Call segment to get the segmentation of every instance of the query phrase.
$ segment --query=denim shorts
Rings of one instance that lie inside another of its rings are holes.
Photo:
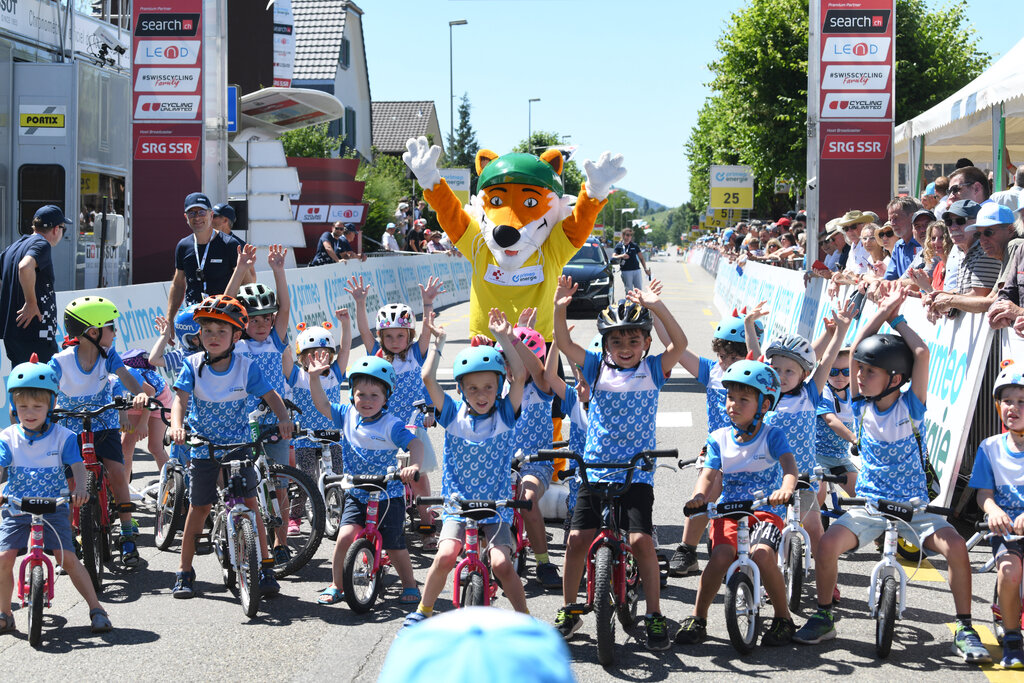
[[[289,466],[290,456],[290,445],[291,441],[282,439],[276,442],[263,444],[268,462],[274,464],[285,466]]]
[[[405,506],[404,497],[396,497],[388,499],[381,499],[378,503],[378,513],[377,528],[382,537],[383,548],[387,550],[400,550],[406,548],[404,529],[405,519]],[[361,502],[351,495],[346,495],[340,522],[341,526],[354,525],[365,527],[367,504]]]
[[[194,459],[189,462],[190,484],[189,500],[191,505],[196,506],[213,505],[219,498],[219,475],[222,469],[222,462],[212,459]],[[254,497],[257,491],[258,477],[255,468],[249,463],[241,468],[241,472],[245,479],[245,497]],[[228,475],[228,470],[225,468],[225,479]]]
[[[845,472],[858,472],[857,468],[850,457],[836,457],[818,454],[815,457],[818,464],[827,470],[835,470],[842,467]]]
[[[4,509],[0,515],[0,552],[12,550],[27,550],[32,519],[31,514],[14,514],[8,509]],[[44,514],[44,550],[58,550],[63,549],[73,552],[73,546],[68,506],[60,506],[55,513]]]
[[[538,499],[544,495],[551,483],[554,473],[554,463],[550,461],[546,462],[524,463],[520,470],[521,477],[531,476],[539,480],[540,486]]]

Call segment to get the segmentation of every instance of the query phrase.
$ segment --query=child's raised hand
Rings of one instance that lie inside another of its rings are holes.
[[[537,317],[537,311],[536,307],[526,307],[520,314],[517,324],[520,327],[526,327],[533,328]]]
[[[351,319],[349,310],[346,308],[340,308],[335,311],[335,316],[338,321],[343,324],[348,325]]]
[[[853,298],[849,296],[839,310],[834,311],[834,315],[837,326],[843,329],[848,329],[857,313],[857,305]]]
[[[470,342],[470,346],[474,347],[479,346],[493,346],[495,342],[485,335],[479,334],[471,337]]]
[[[267,258],[267,262],[272,271],[276,271],[284,269],[285,263],[285,259],[288,249],[281,245],[270,245]]]
[[[649,282],[648,288],[650,291],[660,296],[663,290],[663,282],[659,279],[654,279]]]
[[[347,284],[344,290],[352,296],[356,303],[365,302],[372,286],[368,283],[364,284],[364,280],[362,276],[357,277],[353,276],[348,279]]]
[[[331,352],[327,349],[317,349],[312,353],[310,362],[307,368],[307,372],[310,377],[317,376],[324,374],[330,369],[331,361]]]
[[[826,331],[830,336],[834,335],[837,328],[836,321],[832,318],[827,317],[823,319],[823,323]]]
[[[427,284],[425,288],[423,284],[419,284],[423,303],[425,304],[432,304],[436,296],[441,293],[446,293],[442,279],[433,276],[429,276]]]
[[[496,339],[500,334],[512,335],[512,326],[509,322],[504,312],[497,308],[492,308],[489,312],[489,322],[488,327],[495,336]]]
[[[167,318],[158,314],[154,319],[154,328],[156,329],[160,336],[172,336],[170,333],[172,328]]]
[[[767,307],[767,301],[765,300],[757,303],[749,313],[747,313],[745,317],[755,320],[759,319],[769,314],[769,311]]]
[[[626,299],[645,308],[650,308],[661,301],[659,296],[655,292],[648,290],[634,289],[626,293]]]
[[[572,300],[573,296],[578,288],[578,284],[575,284],[570,276],[561,275],[558,279],[558,284],[556,289],[554,305],[557,307],[567,307]]]
[[[879,308],[883,310],[888,318],[898,315],[900,308],[907,297],[906,290],[897,284],[896,286],[890,286],[888,290],[878,303]]]
[[[250,268],[255,264],[257,256],[257,250],[255,246],[250,244],[246,244],[238,247],[238,257],[237,261],[238,265],[246,268]]]

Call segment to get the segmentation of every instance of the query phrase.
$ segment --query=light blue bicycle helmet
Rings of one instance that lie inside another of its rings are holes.
[[[769,365],[763,362],[750,359],[744,359],[735,362],[726,370],[721,379],[722,384],[727,388],[730,383],[734,383],[752,387],[759,392],[758,408],[751,425],[751,429],[755,428],[763,417],[764,413],[761,408],[764,398],[768,398],[770,403],[768,411],[773,410],[778,403],[781,393],[781,381],[775,370]]]
[[[200,331],[200,325],[193,317],[195,312],[198,307],[197,303],[178,310],[174,323],[176,336],[180,343],[187,348],[199,348],[198,336]]]
[[[497,373],[499,377],[499,386],[504,383],[506,374],[505,362],[500,352],[493,347],[485,346],[469,347],[462,351],[456,356],[454,364],[454,379],[459,383],[461,392],[461,378],[470,373],[487,371]]]
[[[593,338],[589,344],[587,350],[595,351],[599,353],[603,353],[603,336],[598,332]]]
[[[746,344],[744,322],[743,317],[739,317],[737,310],[734,309],[731,316],[722,319],[717,326],[713,336],[715,338],[742,344]]]
[[[349,366],[347,373],[350,384],[350,396],[351,398],[356,377],[365,376],[384,382],[387,388],[386,399],[392,394],[397,380],[397,376],[391,363],[377,356],[365,356]]]
[[[41,389],[51,393],[51,397],[49,410],[51,411],[55,408],[56,397],[59,390],[59,382],[55,370],[47,364],[38,362],[37,354],[33,353],[29,362],[21,363],[13,368],[7,380],[8,403],[13,417],[17,417],[11,392],[18,389]]]

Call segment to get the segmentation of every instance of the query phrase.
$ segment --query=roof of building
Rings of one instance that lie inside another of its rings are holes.
[[[344,34],[346,20],[349,10],[362,14],[361,10],[353,3],[346,0],[292,0],[292,6],[296,48],[293,80],[334,80],[338,69],[342,39]]]
[[[373,101],[372,106],[372,124],[373,146],[383,153],[398,153],[406,151],[406,142],[411,137],[425,136],[430,130],[429,125],[432,116],[436,118],[434,101]],[[434,144],[443,146],[443,140],[433,140]]]

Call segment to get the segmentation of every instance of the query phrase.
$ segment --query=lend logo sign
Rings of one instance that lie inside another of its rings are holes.
[[[830,37],[826,39],[821,62],[884,62],[888,56],[891,38],[857,37]]]
[[[158,92],[189,93],[196,92],[199,86],[200,68],[192,68],[176,69],[170,68],[139,68],[134,88],[136,92]]]
[[[849,10],[829,9],[826,14],[822,29],[822,34],[879,34],[887,32],[890,15],[890,10]]]
[[[134,155],[135,160],[160,160],[191,161],[197,158],[201,142],[199,137],[143,136],[139,136]]]
[[[857,95],[828,93],[824,101],[821,114],[822,118],[843,118],[852,119],[875,118],[885,118],[887,114],[890,96],[888,93],[866,93]]]
[[[134,62],[137,65],[195,65],[199,58],[201,41],[195,40],[171,41],[143,40],[137,42],[137,49]]]
[[[143,95],[138,98],[134,115],[135,120],[160,119],[192,120],[198,117],[201,97],[197,95],[191,96],[173,96]]]
[[[824,137],[821,159],[857,159],[864,160],[883,159],[888,151],[890,136],[884,135],[848,134],[850,135],[830,134]]]

